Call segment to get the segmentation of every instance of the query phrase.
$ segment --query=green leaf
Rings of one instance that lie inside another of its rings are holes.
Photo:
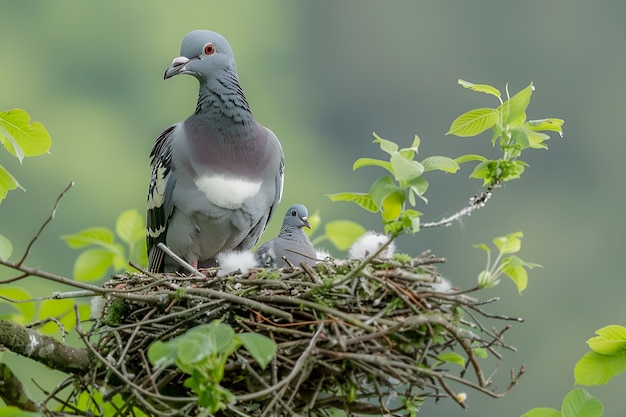
[[[450,173],[455,173],[460,167],[457,161],[453,159],[447,157],[441,156],[432,156],[425,158],[422,162],[423,168],[425,172],[434,170],[438,170]]]
[[[516,126],[522,123],[525,118],[524,114],[529,104],[532,92],[534,89],[532,83],[528,86],[509,99],[505,101],[502,105],[498,107],[497,111],[501,114],[503,126]]]
[[[11,242],[7,238],[2,235],[0,235],[0,260],[6,260],[11,256],[13,249]]]
[[[583,385],[602,385],[607,383],[615,376],[620,374],[626,370],[626,352],[621,353],[614,355],[603,355],[593,351],[588,351],[577,363],[574,369],[575,383]]]
[[[352,243],[366,232],[365,228],[359,224],[355,222],[347,220],[339,220],[330,222],[325,225],[325,234],[327,237],[336,248],[343,251],[348,249],[352,244]]]
[[[404,229],[405,230],[411,233],[417,233],[420,229],[420,220],[422,213],[418,211],[409,209],[403,212],[401,221]]]
[[[102,227],[95,227],[86,229],[75,234],[62,236],[61,238],[65,240],[69,247],[76,249],[92,245],[109,246],[114,243],[114,234],[110,229]]]
[[[519,232],[515,232],[505,236],[494,238],[493,241],[495,245],[502,254],[510,254],[518,252],[521,248],[521,237],[523,237],[523,234],[520,230]]]
[[[272,361],[275,355],[277,347],[273,341],[264,335],[253,333],[241,333],[236,335],[243,345],[253,358],[261,367],[263,370]]]
[[[4,199],[9,191],[14,190],[19,187],[20,189],[24,190],[17,181],[4,167],[0,165],[0,203]]]
[[[626,351],[626,328],[618,325],[610,325],[595,331],[598,336],[590,338],[587,342],[588,346],[595,352],[605,355],[613,355],[624,352]]]
[[[444,352],[446,353],[442,353],[437,356],[438,359],[444,362],[453,363],[457,364],[462,367],[465,367],[465,358],[462,356],[454,352]]]
[[[499,98],[501,97],[500,91],[493,87],[489,85],[483,84],[474,84],[470,82],[459,79],[458,84],[462,86],[471,90],[488,94],[495,96]]]
[[[527,286],[528,276],[527,278],[527,273],[524,267],[526,265],[521,259],[513,255],[502,259],[501,266],[502,270],[505,274],[511,278],[516,285],[520,295]]]
[[[59,300],[45,300],[40,306],[38,313],[39,320],[44,320],[53,317],[60,321],[61,325],[68,331],[74,328],[76,324],[76,319],[73,313],[74,309],[74,301],[70,299],[61,299]],[[54,334],[60,332],[59,326],[53,322],[48,322],[38,330],[45,334]]]
[[[158,340],[150,345],[147,353],[148,359],[152,365],[156,368],[166,367],[171,365],[175,362],[177,349],[177,344],[170,343],[171,341],[166,343]]]
[[[145,221],[136,209],[130,209],[121,213],[117,219],[115,228],[117,234],[121,240],[129,244],[132,244],[138,240],[145,239],[146,231]]]
[[[21,313],[10,315],[10,319],[19,324],[23,325],[32,321],[35,315],[35,303],[29,302],[11,303],[11,305]],[[30,294],[22,289],[17,287],[8,287],[2,286],[2,295],[12,300],[28,300],[32,298]]]
[[[485,244],[481,244],[483,243],[479,244],[473,245],[474,248],[477,248],[483,250],[489,254],[491,251],[491,249]]]
[[[484,157],[480,155],[471,154],[467,154],[465,155],[461,155],[453,160],[459,164],[461,164],[466,162],[475,161],[479,161],[483,162],[488,160]]]
[[[317,230],[321,223],[321,215],[319,214],[319,210],[316,210],[313,214],[309,215],[307,219],[311,227],[310,229],[306,228],[303,229],[305,229],[305,233],[309,236],[313,235]]]
[[[374,143],[379,143],[380,147],[380,149],[390,155],[398,151],[399,147],[396,143],[386,139],[384,139],[380,137],[374,132],[373,131],[373,135],[375,138],[373,142]]]
[[[12,406],[5,407],[0,407],[0,417],[41,417],[42,414],[35,412],[30,412],[24,411],[16,407]]]
[[[526,125],[523,125],[518,127],[511,129],[511,134],[516,143],[524,149],[528,147],[535,149],[547,149],[547,144],[546,146],[543,142],[551,137],[549,135],[529,129]]]
[[[562,417],[561,413],[558,410],[550,408],[535,408],[522,415],[521,417]]]
[[[603,407],[601,402],[590,394],[585,390],[580,387],[569,392],[565,397],[562,404],[561,411],[562,417],[600,417],[603,412]]]
[[[386,169],[388,172],[393,173],[391,165],[389,162],[377,159],[371,158],[359,158],[353,165],[353,171],[366,166],[377,166]]]
[[[13,109],[5,112],[0,112],[0,141],[11,154],[19,158],[20,163],[24,156],[35,156],[47,153],[51,145],[51,138],[44,126],[40,123],[36,122],[32,122],[28,113],[20,109]]]
[[[374,203],[379,207],[384,221],[389,221],[396,220],[400,215],[404,207],[405,197],[405,192],[403,188],[398,186],[393,179],[388,176],[384,176],[375,181],[370,190],[370,194]]]
[[[392,172],[396,180],[400,181],[409,182],[416,178],[420,177],[424,171],[424,168],[422,164],[414,160],[409,160],[397,152],[392,154],[390,158],[390,162],[392,167]]]
[[[372,198],[369,193],[351,193],[348,192],[344,193],[340,193],[328,195],[332,202],[341,201],[347,201],[355,203],[366,210],[374,213],[378,211],[378,206],[373,202]]]
[[[526,126],[531,130],[536,131],[551,131],[558,132],[562,137],[562,127],[564,123],[564,120],[556,118],[544,118],[546,119],[533,120],[526,122]]]
[[[478,278],[478,284],[480,288],[490,288],[495,286],[499,284],[499,279],[495,278],[494,277],[489,270],[484,270],[479,273]]]
[[[478,135],[496,124],[498,120],[498,113],[495,109],[489,108],[479,108],[466,112],[455,119],[446,135],[451,134],[461,137],[466,137]]]
[[[105,273],[112,264],[114,254],[109,251],[101,249],[88,249],[81,253],[76,260],[74,266],[74,278],[79,281],[90,281],[97,280],[103,277]]]

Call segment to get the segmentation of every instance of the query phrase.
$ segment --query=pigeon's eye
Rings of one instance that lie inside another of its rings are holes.
[[[292,216],[295,217],[297,216],[297,214],[296,210],[292,210],[291,213]]]
[[[215,45],[212,43],[208,43],[204,46],[204,50],[203,50],[205,55],[212,55],[216,50]]]

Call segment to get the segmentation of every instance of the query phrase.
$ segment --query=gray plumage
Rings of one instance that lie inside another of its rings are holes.
[[[282,257],[286,257],[292,265],[297,266],[304,262],[311,266],[317,263],[317,255],[315,250],[308,237],[303,230],[304,226],[310,228],[308,220],[308,212],[306,207],[300,204],[297,204],[290,207],[287,211],[280,231],[278,236],[264,243],[257,249],[255,253],[258,262],[262,267],[271,268],[284,267],[288,265]]]
[[[147,239],[149,258],[149,270],[157,272],[178,270],[178,265],[157,247],[158,242],[163,242],[178,255],[194,266],[214,266],[216,254],[226,250],[249,250],[255,245],[268,224],[281,197],[283,185],[283,153],[279,141],[271,131],[255,121],[239,82],[233,53],[227,41],[218,33],[197,29],[185,36],[181,48],[181,56],[175,58],[165,72],[165,79],[181,74],[193,75],[199,82],[199,94],[195,112],[186,119],[167,128],[157,139],[151,154],[152,172],[148,196]]]

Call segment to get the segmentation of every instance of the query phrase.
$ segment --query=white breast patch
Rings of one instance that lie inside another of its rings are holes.
[[[223,176],[201,176],[196,179],[195,183],[198,188],[206,197],[211,203],[222,208],[229,209],[235,209],[240,208],[245,200],[256,195],[260,190],[262,183],[261,181],[256,182],[235,178],[227,178]]]

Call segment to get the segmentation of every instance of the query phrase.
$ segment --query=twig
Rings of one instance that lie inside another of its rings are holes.
[[[456,213],[448,217],[445,217],[438,221],[420,224],[422,229],[443,226],[450,226],[454,221],[471,214],[474,211],[484,207],[492,195],[492,190],[495,185],[490,185],[485,192],[483,192],[471,198],[470,197],[469,205],[465,207]]]
[[[191,273],[196,276],[203,277],[207,277],[201,273],[195,268],[175,253],[168,247],[162,242],[159,242],[156,246],[177,262],[181,266]]]
[[[58,208],[61,199],[66,193],[70,188],[74,186],[73,180],[60,194],[57,198],[54,205],[52,210],[49,216],[40,227],[35,236],[31,240],[27,246],[21,259],[17,263],[18,266],[21,266],[26,259],[30,252],[32,247],[36,241],[40,236],[45,228],[48,224],[54,217]]]
[[[237,396],[236,400],[239,402],[244,402],[265,396],[287,384],[298,374],[311,354],[311,352],[315,349],[317,340],[321,334],[324,328],[324,324],[322,322],[317,328],[307,347],[296,362],[290,374],[278,383],[263,390],[248,394]]]

